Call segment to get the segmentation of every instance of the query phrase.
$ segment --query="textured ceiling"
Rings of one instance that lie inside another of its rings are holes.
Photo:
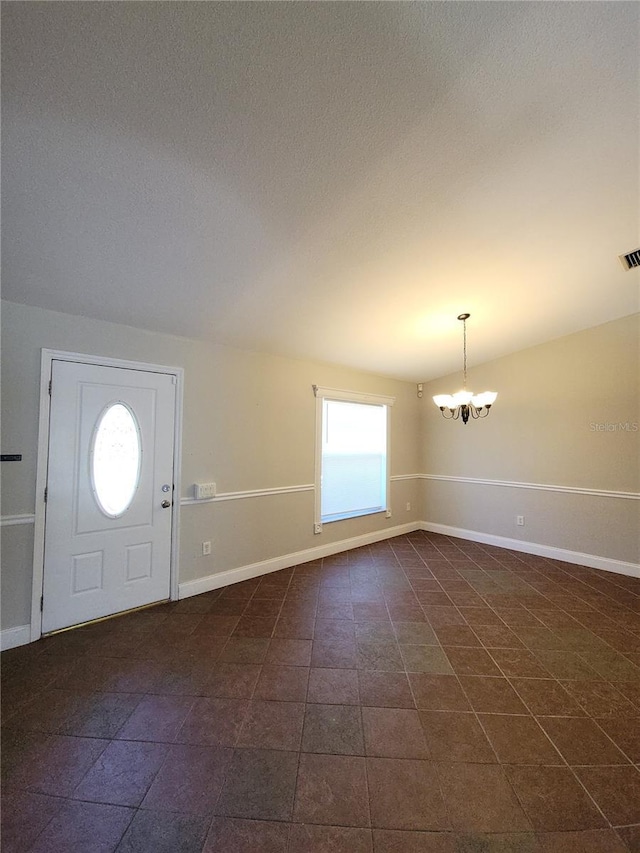
[[[338,363],[417,381],[442,375],[460,367],[461,333],[455,315],[467,310],[470,365],[631,313],[639,309],[639,272],[625,273],[615,256],[639,246],[639,5],[635,3],[371,2],[207,3],[10,2],[2,7],[3,167],[3,296],[9,300],[245,348]]]

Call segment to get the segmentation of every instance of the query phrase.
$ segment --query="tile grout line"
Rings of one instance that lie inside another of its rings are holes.
[[[583,784],[573,769],[568,763],[564,757],[555,746],[543,728],[532,714],[533,719],[548,739],[551,744],[558,753],[561,759],[565,762],[565,766],[571,771],[573,776],[578,782],[586,793],[589,798],[603,818],[608,826],[613,829],[613,826],[595,800]],[[524,805],[506,774],[504,774],[507,781],[513,793],[531,824],[531,820]],[[499,760],[496,752],[476,712],[476,719],[490,744],[498,761],[498,766],[503,767]],[[502,674],[503,677],[508,678],[496,660],[490,655],[495,664]],[[466,691],[464,691],[464,685],[462,688],[466,696]],[[470,702],[472,709],[474,704]],[[522,702],[522,697],[517,694],[521,700]],[[511,682],[507,678],[507,683]],[[526,703],[523,704],[527,707]]]
[[[529,584],[529,585],[536,595],[540,595],[548,601],[554,607],[549,607],[549,613],[556,612],[565,614],[569,618],[575,621],[585,630],[597,637],[595,630],[591,628],[586,624],[580,622],[578,618],[572,615],[574,612],[578,614],[583,612],[588,613],[604,613],[607,623],[612,626],[611,630],[617,630],[623,632],[628,629],[623,627],[615,616],[610,617],[606,614],[611,612],[611,610],[594,608],[588,611],[567,611],[565,607],[559,606],[556,602],[557,599],[562,597],[562,590],[566,588],[567,584],[563,587],[561,587],[557,594],[554,594],[547,589],[543,591],[537,590],[535,586]],[[526,561],[521,561],[521,565],[514,570],[512,566],[506,564],[504,565],[499,563],[495,568],[487,569],[474,561],[473,554],[470,558],[471,562],[479,566],[481,571],[490,576],[490,571],[494,571],[507,572],[516,576],[519,576],[519,571],[527,573],[529,575],[539,575],[541,579],[549,576],[548,571],[544,572],[539,571],[533,568],[529,568]],[[479,638],[481,643],[479,647],[474,646],[468,647],[463,646],[460,648],[479,648],[489,655],[490,659],[494,662],[501,677],[505,679],[506,683],[513,689],[516,695],[522,700],[522,696],[512,682],[512,680],[519,676],[506,676],[503,669],[494,658],[491,652],[491,647],[485,646],[481,638]],[[532,609],[526,604],[521,605],[525,611],[530,613],[535,618],[544,626],[545,630],[548,630],[557,637],[560,642],[563,639],[554,628],[550,628],[543,619],[540,619],[537,614],[543,610],[540,608]],[[627,759],[629,762],[629,759],[625,752],[615,744],[615,741],[602,728],[597,718],[593,717],[590,713],[586,712],[583,719],[588,719],[596,723],[596,727],[607,737],[609,741],[615,745]],[[468,583],[455,567],[458,564],[462,565],[465,561],[450,561],[447,557],[447,553],[451,554],[454,552],[447,550],[439,552],[442,560],[446,560],[459,577]],[[501,624],[514,633],[517,638],[518,636],[517,631],[510,625],[503,620],[499,613],[494,609],[493,605],[484,599],[484,606],[494,612]],[[394,566],[394,569],[398,568],[400,569],[405,580],[415,595],[416,591],[413,586],[412,579],[407,573],[405,569],[411,567],[404,567],[400,561],[399,567]],[[268,639],[270,644],[274,637],[275,630],[286,599],[286,591],[280,604],[274,625],[270,637]],[[555,749],[557,749],[535,715],[528,707],[527,703],[524,701],[524,705],[528,710],[527,716],[531,716],[536,721],[538,728],[542,730],[547,738],[552,744]],[[609,595],[603,590],[598,588],[598,585],[593,585],[592,589],[597,593],[600,598],[604,597],[614,603],[616,602],[615,597]],[[459,605],[452,599],[449,600],[452,601],[453,606],[464,621],[464,625],[475,634],[474,628],[466,621],[463,613],[458,608],[463,605]],[[411,674],[404,668],[404,674],[408,682],[415,709],[417,705],[414,689],[409,676]],[[399,640],[395,624],[390,618],[389,605],[387,598],[384,598],[386,608],[395,636],[395,640],[396,644],[399,644]],[[238,622],[242,617],[242,613],[244,613],[249,605],[249,602],[255,600],[258,587],[257,586],[247,600],[242,612],[238,617]],[[493,745],[488,737],[479,717],[479,713],[473,707],[473,703],[471,703],[472,711],[481,728],[493,749]],[[565,689],[560,680],[560,677],[552,674],[550,679],[562,689],[567,695],[572,696]],[[570,579],[574,581],[577,580],[571,572],[566,572],[560,567],[556,567],[549,561],[549,565],[551,569],[559,568],[560,571]],[[576,767],[580,766],[593,767],[612,766],[610,767],[627,766],[635,766],[632,761],[630,764],[621,765],[617,764],[607,765],[576,765]],[[463,695],[468,696],[463,686],[460,681],[460,677],[454,669],[452,674],[456,677],[456,682],[462,691]],[[617,683],[611,682],[605,679],[602,680],[624,697],[624,694],[618,687]],[[431,573],[433,581],[437,583],[441,590],[447,595],[448,595],[446,588],[442,586],[437,576]],[[580,654],[579,650],[567,649],[565,651],[571,651],[572,654],[576,654],[576,657],[580,660],[584,660],[585,654]],[[626,657],[623,652],[620,652],[605,639],[603,642],[614,652],[622,655]],[[525,649],[537,659],[536,649],[524,644]],[[287,587],[287,591],[292,587],[293,579],[295,576],[295,572],[292,572],[289,576]],[[427,624],[431,624],[425,611],[423,602],[419,601],[417,602],[425,615]],[[255,695],[257,680],[253,687],[248,701],[252,702]],[[360,719],[361,724],[364,728],[363,720],[362,705],[361,700],[359,701]],[[446,654],[444,647],[436,633],[437,646]],[[232,629],[232,631],[223,644],[222,649],[226,647],[235,629]],[[566,764],[573,772],[573,776],[577,779],[577,774],[571,765],[568,764],[561,754],[561,759],[565,760]],[[601,811],[587,790],[584,785],[582,785],[590,799],[594,802],[599,811]],[[314,623],[314,629],[318,618],[317,614],[318,612],[317,603],[316,605]],[[482,599],[484,595],[496,595],[499,593],[477,593]],[[309,683],[307,680],[307,686],[305,696],[305,704],[308,697],[309,687]],[[624,605],[626,613],[632,614],[634,611]],[[216,662],[219,658],[222,650],[211,660]],[[407,540],[416,551],[418,553],[410,538],[407,536]],[[97,690],[96,693],[105,692],[114,692],[114,691],[104,690]],[[428,569],[426,561],[421,555],[419,555],[426,567]],[[396,553],[395,558],[398,562],[402,555],[401,551],[399,557]],[[199,692],[193,700],[195,702],[198,697],[203,695]],[[617,588],[624,590],[625,588],[621,585],[616,585]],[[609,826],[613,824],[604,816],[606,821]],[[128,694],[128,691],[117,691],[115,692]],[[354,617],[353,621],[354,625],[357,625],[357,621]],[[461,554],[467,554],[461,548],[460,550]],[[368,794],[368,805],[370,809],[370,799]],[[295,785],[294,787],[294,806],[295,804]],[[381,579],[382,586],[384,587],[384,579]],[[507,588],[506,595],[511,595]],[[155,694],[158,695],[175,695],[173,694]],[[134,713],[134,709],[132,709],[129,716]],[[224,785],[223,781],[220,791],[222,791]],[[371,825],[370,811],[369,812],[369,821]],[[114,743],[115,739],[114,738],[109,740]],[[154,695],[145,693],[140,695]],[[120,728],[126,724],[125,720]],[[234,746],[233,751],[235,752],[237,748]],[[365,769],[366,767],[366,754],[365,756]],[[372,830],[370,827],[369,831],[372,835]],[[344,568],[349,568],[347,563]],[[265,665],[261,663],[261,669]],[[181,726],[181,729],[184,725],[184,720]],[[89,772],[91,768],[89,768],[85,774]],[[479,677],[490,677],[488,676],[476,676]],[[300,755],[301,750],[298,750],[298,754]],[[499,763],[498,761],[498,766],[504,766]],[[577,781],[581,784],[579,777]],[[470,589],[474,588],[469,584]],[[579,580],[578,582],[582,584],[583,582]],[[260,599],[265,601],[270,599]],[[204,618],[204,613],[200,619]],[[588,663],[588,657],[585,662]],[[558,765],[549,765],[553,767]],[[367,792],[368,790],[368,781],[367,783]],[[98,756],[97,761],[101,758]],[[529,583],[526,579],[525,583]],[[315,639],[315,629],[314,631],[314,637]],[[114,658],[114,660],[118,660],[118,658]],[[132,695],[136,695],[134,691]],[[298,769],[299,767],[299,759],[298,761]],[[634,635],[631,630],[631,635]],[[358,673],[361,670],[357,669]],[[174,694],[177,695],[184,695],[182,694]],[[552,716],[550,715],[542,715],[545,716]],[[107,749],[108,745],[104,747]],[[320,590],[321,586],[317,589]],[[312,638],[312,644],[314,640]],[[599,585],[601,588],[602,584]]]

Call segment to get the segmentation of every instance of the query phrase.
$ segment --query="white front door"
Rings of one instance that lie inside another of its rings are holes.
[[[52,372],[45,538],[42,629],[45,633],[169,598],[170,587],[175,399],[175,375],[66,361],[53,359]]]

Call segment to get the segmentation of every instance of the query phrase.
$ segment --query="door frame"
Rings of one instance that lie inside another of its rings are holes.
[[[42,348],[41,353],[38,442],[37,453],[33,566],[30,642],[38,640],[42,635],[42,617],[41,602],[43,594],[46,508],[44,496],[48,475],[50,411],[51,398],[49,391],[53,360],[166,374],[175,377],[174,457],[173,462],[173,506],[171,530],[170,577],[170,600],[178,600],[180,505],[181,485],[180,481],[181,465],[184,368],[132,361],[108,357]]]

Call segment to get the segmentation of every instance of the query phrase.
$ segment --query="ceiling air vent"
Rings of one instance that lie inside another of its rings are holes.
[[[625,270],[629,270],[640,267],[640,249],[637,249],[625,255],[618,256]]]

